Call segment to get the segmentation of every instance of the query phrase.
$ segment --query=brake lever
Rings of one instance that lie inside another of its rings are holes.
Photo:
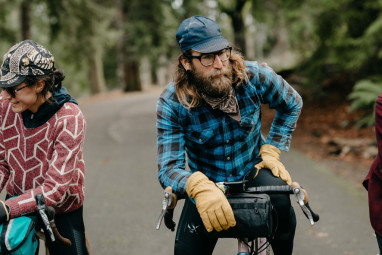
[[[164,191],[164,198],[162,204],[162,209],[160,214],[158,220],[156,227],[156,230],[159,230],[160,227],[163,219],[168,209],[171,209],[175,207],[176,203],[176,198],[174,194],[172,193],[172,189],[171,187],[167,187]]]
[[[312,225],[319,220],[319,215],[313,212],[314,211],[310,208],[308,198],[307,193],[298,183],[294,182],[292,184],[293,192],[295,196],[297,202],[308,219]]]
[[[299,188],[293,188],[293,192],[295,196],[297,202],[303,211],[304,213],[308,218],[308,221],[309,219],[311,225],[315,225],[314,224],[313,218],[311,213],[305,205],[304,203],[305,197],[305,196],[301,189]]]
[[[44,198],[42,194],[40,193],[39,193],[35,195],[35,199],[37,208],[37,210],[41,218],[45,228],[47,231],[52,242],[56,241],[55,240],[55,237],[47,215],[46,212],[46,203]]]

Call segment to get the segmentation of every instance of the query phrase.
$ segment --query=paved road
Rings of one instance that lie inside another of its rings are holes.
[[[94,254],[168,255],[173,253],[174,233],[162,228],[156,232],[155,226],[161,205],[162,190],[157,180],[155,118],[155,102],[160,92],[149,92],[147,93],[134,93],[112,99],[98,100],[92,102],[82,101],[81,106],[87,119],[88,126],[85,150],[85,156],[87,168],[86,179],[85,224]],[[312,228],[298,207],[296,210],[298,225],[294,250],[296,255],[311,255],[326,254],[330,255],[351,254],[377,254],[377,247],[374,235],[369,223],[368,217],[366,193],[354,187],[346,181],[335,175],[322,163],[307,158],[302,154],[292,150],[281,157],[294,178],[302,183],[310,193],[311,205],[321,216],[321,221]],[[236,254],[236,240],[226,239],[219,241],[214,254]],[[178,219],[180,208],[179,206],[174,218]]]

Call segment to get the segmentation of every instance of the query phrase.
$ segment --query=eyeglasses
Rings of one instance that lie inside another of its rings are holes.
[[[21,90],[28,86],[29,85],[25,85],[21,87],[16,89],[8,88],[1,88],[4,92],[4,90],[13,98],[17,97],[16,96],[16,93]]]
[[[228,60],[231,56],[231,53],[232,47],[228,47],[220,51],[212,53],[208,53],[200,55],[201,56],[185,55],[185,57],[193,59],[199,59],[199,60],[203,66],[207,67],[212,65],[214,62],[216,58],[217,55],[222,62],[223,62]]]

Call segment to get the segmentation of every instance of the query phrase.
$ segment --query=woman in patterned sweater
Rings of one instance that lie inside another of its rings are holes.
[[[47,49],[31,40],[27,40],[14,45],[4,56],[1,68],[0,86],[3,90],[0,96],[0,190],[6,189],[7,197],[15,197],[4,201],[0,201],[0,223],[36,210],[35,195],[42,192],[48,206],[54,207],[56,211],[56,223],[61,234],[72,240],[72,246],[67,248],[60,244],[47,244],[51,254],[88,254],[86,246],[82,209],[84,198],[84,175],[85,169],[83,155],[83,148],[86,123],[83,115],[76,102],[60,84],[64,77],[63,72],[54,66],[54,57]]]

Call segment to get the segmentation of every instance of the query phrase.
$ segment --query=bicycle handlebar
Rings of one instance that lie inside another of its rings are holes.
[[[53,207],[49,206],[47,206],[44,198],[42,194],[38,193],[35,197],[36,204],[39,217],[42,219],[44,232],[46,231],[45,235],[48,235],[51,241],[54,242],[56,239],[62,243],[67,246],[71,246],[71,242],[69,239],[62,237],[58,230],[54,220],[55,215],[55,211]]]
[[[67,238],[63,237],[59,232],[56,225],[54,220],[51,220],[50,223],[51,226],[55,237],[62,243],[67,246],[71,246],[71,241]]]
[[[294,194],[297,202],[301,208],[301,209],[312,225],[319,220],[319,215],[312,210],[309,204],[309,200],[308,198],[307,191],[301,187],[299,183],[293,182],[291,186],[287,185],[277,186],[268,186],[252,187],[246,188],[244,185],[244,190],[241,192],[255,193],[278,194]],[[225,181],[224,185],[228,187],[228,191],[233,189],[229,189],[230,183]],[[237,183],[235,181],[234,186],[237,186]]]
[[[284,186],[266,186],[254,187],[250,187],[243,191],[243,192],[252,193],[257,193],[276,194],[293,194],[293,190],[292,186],[286,185],[282,185]]]
[[[309,204],[308,196],[306,190],[301,187],[299,183],[293,182],[291,186],[288,185],[274,186],[246,187],[246,181],[242,182],[226,182],[216,183],[217,187],[221,189],[225,193],[240,193],[238,192],[254,193],[261,194],[259,193],[272,194],[294,194],[297,202],[304,214],[308,219],[312,225],[319,220],[319,215],[312,210]],[[177,201],[177,196],[173,193],[171,187],[167,187],[164,191],[164,199],[162,205],[162,210],[157,223],[156,229],[159,230],[163,217],[165,222],[166,227],[174,231],[176,224],[173,220],[173,209],[176,205]]]

